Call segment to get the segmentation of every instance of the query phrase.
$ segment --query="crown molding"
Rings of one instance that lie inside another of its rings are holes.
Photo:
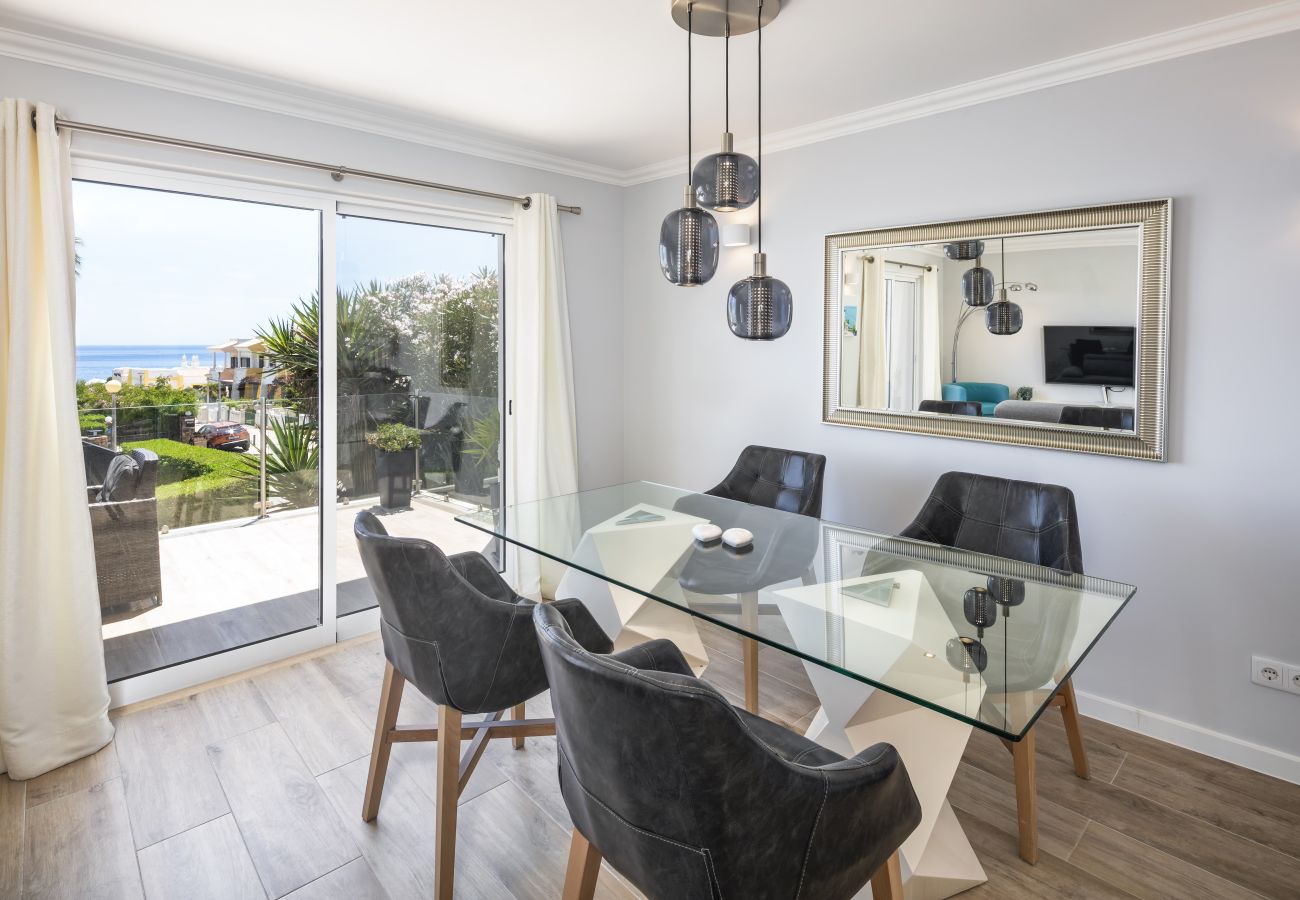
[[[369,101],[339,93],[306,88],[287,80],[257,76],[235,68],[207,63],[121,41],[111,41],[86,33],[8,17],[18,27],[0,27],[0,55],[126,82],[387,137],[492,160],[610,184],[622,184],[626,172],[548,153],[499,135],[452,124],[410,109]]]
[[[625,171],[548,153],[502,135],[465,127],[401,107],[367,101],[345,94],[306,88],[287,80],[270,78],[87,33],[11,16],[0,30],[0,55],[387,137],[492,160],[624,187],[671,177],[686,167],[684,156]],[[963,108],[1300,29],[1300,0],[1286,0],[1272,5],[1227,16],[777,132],[765,136],[765,153],[780,152]],[[740,147],[753,153],[754,141],[743,142]]]
[[[1287,0],[1276,4],[1164,32],[832,118],[765,135],[764,153],[779,152],[893,125],[936,114],[998,100],[1300,29],[1300,0]],[[628,186],[670,177],[686,169],[685,156],[627,171],[621,183]],[[738,147],[752,154],[757,144],[752,140],[737,143]]]

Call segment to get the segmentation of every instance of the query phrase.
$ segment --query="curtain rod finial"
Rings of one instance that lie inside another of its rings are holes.
[[[530,209],[532,205],[532,200],[531,196],[524,196],[521,201],[521,205],[524,210]]]

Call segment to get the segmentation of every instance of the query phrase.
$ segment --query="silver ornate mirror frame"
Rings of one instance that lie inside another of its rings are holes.
[[[834,234],[825,237],[825,284],[823,418],[825,423],[1159,461],[1166,460],[1166,392],[1168,352],[1170,227],[1171,199],[1151,200]],[[1139,227],[1140,236],[1136,429],[1128,432],[990,418],[862,409],[840,406],[841,251],[975,239],[984,239],[1133,226]]]

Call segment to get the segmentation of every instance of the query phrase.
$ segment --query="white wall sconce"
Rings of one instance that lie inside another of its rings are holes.
[[[722,243],[728,247],[737,247],[748,246],[751,242],[750,225],[742,223],[725,224],[722,229]]]

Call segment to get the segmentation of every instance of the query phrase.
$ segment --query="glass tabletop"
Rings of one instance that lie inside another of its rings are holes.
[[[1015,741],[1023,736],[1136,591],[1129,585],[888,535],[648,482],[634,482],[461,516],[458,520],[612,586],[670,606],[864,683]],[[738,551],[719,541],[701,543],[691,530],[704,521],[753,533],[752,545]],[[605,629],[616,635],[621,622],[597,615]],[[569,596],[562,581],[557,596]]]

